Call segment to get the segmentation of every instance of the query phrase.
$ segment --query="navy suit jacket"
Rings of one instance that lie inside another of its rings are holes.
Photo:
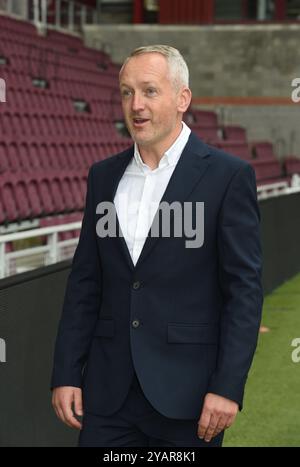
[[[103,161],[93,164],[89,171],[85,210],[79,242],[74,256],[65,294],[64,304],[56,341],[51,387],[66,386],[82,387],[84,411],[110,416],[120,407],[126,396],[135,370],[145,395],[156,410],[168,418],[193,419],[200,417],[205,393],[212,392],[237,402],[242,409],[244,388],[257,343],[263,297],[261,282],[261,252],[259,228],[260,219],[257,201],[255,173],[248,163],[205,144],[192,133],[177,164],[161,201],[185,203],[204,202],[204,244],[198,248],[185,248],[186,236],[155,237],[148,235],[136,266],[132,261],[123,236],[99,238],[95,226],[101,216],[95,212],[99,202],[113,200],[119,182],[133,154],[133,147]]]

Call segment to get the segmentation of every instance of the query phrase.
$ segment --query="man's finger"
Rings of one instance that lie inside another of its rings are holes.
[[[207,442],[210,442],[212,438],[212,436],[215,430],[218,425],[219,421],[219,417],[217,415],[213,414],[212,414],[209,425],[204,436],[204,440]]]
[[[210,412],[204,409],[203,410],[202,414],[198,423],[198,437],[201,439],[203,439],[205,435],[207,429],[210,423],[211,416]]]
[[[74,416],[71,406],[69,406],[65,408],[64,412],[64,416],[67,424],[73,428],[81,429],[81,424]]]
[[[82,416],[83,414],[82,394],[81,392],[82,391],[75,391],[74,396],[74,409],[75,413],[79,416]]]
[[[62,409],[59,403],[59,402],[56,397],[55,394],[53,394],[52,399],[52,405],[57,417],[62,421],[65,423],[65,421]]]
[[[59,405],[56,410],[56,411],[58,417],[64,424],[68,424],[64,415],[64,414],[63,410]]]

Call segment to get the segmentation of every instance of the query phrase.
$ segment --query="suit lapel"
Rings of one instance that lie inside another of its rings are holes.
[[[111,166],[106,180],[106,184],[103,191],[103,198],[104,200],[112,203],[114,211],[115,211],[117,236],[112,238],[113,241],[117,242],[118,246],[121,250],[129,267],[133,270],[135,266],[134,265],[126,243],[126,241],[122,232],[118,217],[115,206],[113,202],[117,189],[119,183],[134,153],[134,145],[128,149],[128,150],[124,152],[119,154],[116,158],[114,162]]]

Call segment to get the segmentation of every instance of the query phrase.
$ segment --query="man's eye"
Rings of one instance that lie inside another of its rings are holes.
[[[131,95],[131,91],[127,90],[123,90],[122,92],[122,96],[125,97],[127,97]]]
[[[149,94],[150,96],[155,94],[156,93],[156,89],[152,88],[148,88],[146,92],[148,96]]]

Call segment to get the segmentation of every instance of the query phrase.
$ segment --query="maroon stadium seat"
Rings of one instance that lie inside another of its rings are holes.
[[[257,181],[259,182],[273,179],[280,179],[282,176],[282,171],[281,166],[278,160],[271,160],[266,159],[264,160],[255,160],[251,161],[251,164],[255,170],[256,176]]]
[[[215,112],[211,111],[207,111],[195,109],[192,109],[191,112],[194,118],[194,123],[201,125],[203,127],[217,127],[218,125],[218,120],[217,115]]]
[[[252,145],[256,158],[262,160],[276,160],[276,157],[273,150],[273,146],[272,143],[268,142],[259,142],[257,143],[252,143]]]
[[[241,159],[250,160],[252,159],[252,155],[250,147],[247,143],[239,141],[223,141],[218,144],[220,148],[227,152],[236,156],[240,157]]]
[[[0,142],[0,174],[4,172],[9,170],[8,155],[7,147],[6,143],[2,142]]]
[[[228,125],[223,127],[223,134],[225,139],[228,140],[232,140],[246,142],[247,140],[246,130],[243,128],[239,126]]]
[[[68,209],[67,208],[64,198],[63,191],[62,189],[60,176],[58,172],[54,175],[49,177],[50,189],[52,196],[54,207],[54,211],[58,213],[60,212],[64,212]]]
[[[197,134],[201,139],[206,142],[212,142],[210,143],[216,142],[221,139],[221,136],[219,127],[204,127],[200,124],[191,124],[189,125],[191,129],[191,130]]]
[[[46,212],[43,207],[39,193],[37,180],[33,176],[29,174],[25,174],[24,177],[25,183],[26,181],[26,186],[27,194],[29,202],[31,208],[31,212],[33,217],[38,217],[46,213]]]
[[[14,193],[17,207],[20,220],[21,219],[26,219],[31,217],[32,215],[31,207],[29,201],[26,184],[24,180],[20,177],[14,179],[13,184],[14,182]]]
[[[55,212],[55,206],[52,197],[51,188],[51,184],[49,178],[44,174],[39,175],[41,176],[37,176],[37,180],[38,190],[39,195],[43,209],[43,212],[49,214],[54,214]]]
[[[2,202],[2,207],[4,216],[6,220],[11,222],[19,220],[19,214],[16,201],[13,183],[10,177],[4,179],[0,176],[0,198]]]
[[[7,150],[9,166],[10,166],[10,171],[15,172],[17,172],[25,168],[21,165],[21,162],[19,154],[19,146],[15,143],[11,143],[7,145]]]
[[[76,202],[74,197],[72,188],[73,188],[69,177],[65,175],[61,175],[60,179],[61,183],[63,201],[68,211],[76,210]]]

